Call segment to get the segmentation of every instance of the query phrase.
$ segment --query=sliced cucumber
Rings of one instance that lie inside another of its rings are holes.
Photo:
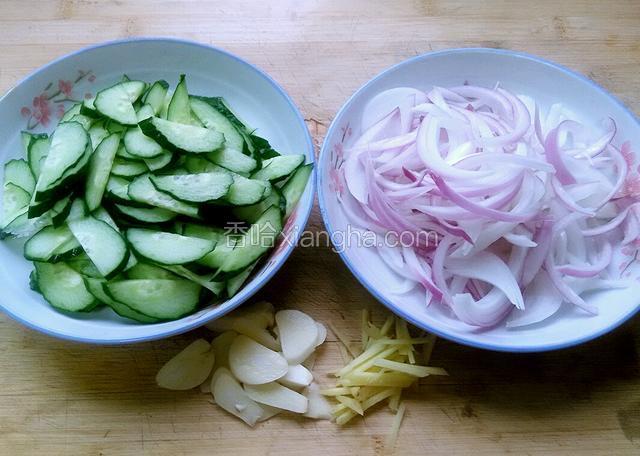
[[[123,125],[134,125],[138,123],[137,118],[133,103],[142,95],[146,88],[146,83],[139,81],[125,81],[103,90],[98,93],[94,102],[94,106],[99,113]]]
[[[82,105],[81,103],[77,103],[73,105],[72,105],[64,114],[62,118],[60,119],[60,123],[67,122],[73,117],[76,115],[80,114],[81,109]]]
[[[98,303],[94,297],[86,288],[84,284],[83,277],[76,271],[64,263],[51,263],[35,262],[37,283],[37,286],[46,301],[52,306],[61,310],[73,312],[93,310]]]
[[[268,181],[275,182],[288,176],[304,163],[305,159],[304,155],[301,154],[297,155],[282,155],[264,160],[262,163],[262,168],[251,175],[252,179],[266,180]]]
[[[223,229],[209,226],[195,224],[189,223],[182,223],[182,230],[181,234],[187,236],[194,237],[211,240],[215,242],[216,244],[222,240],[225,232]]]
[[[1,226],[4,227],[8,225],[19,216],[25,213],[31,200],[31,195],[21,187],[11,183],[4,183],[2,202],[3,200],[2,210],[2,222]]]
[[[124,178],[117,176],[110,176],[110,177],[107,183],[106,191],[107,195],[110,199],[126,203],[129,203],[133,201],[128,194],[128,189],[130,181]]]
[[[198,305],[201,286],[186,280],[137,279],[139,280],[126,280],[102,284],[106,293],[114,299],[145,315],[160,319],[177,319],[193,311]]]
[[[271,207],[245,232],[237,238],[234,246],[230,250],[229,248],[220,250],[217,248],[198,262],[211,267],[218,267],[220,272],[236,272],[247,267],[274,246],[278,235],[282,229],[282,221],[280,209],[276,207]]]
[[[269,183],[265,181],[250,179],[216,165],[209,166],[210,171],[226,172],[232,177],[234,182],[230,187],[227,194],[223,199],[230,204],[240,206],[254,204],[266,197],[270,193],[271,187]]]
[[[151,181],[149,173],[136,178],[128,187],[128,195],[132,200],[169,210],[181,214],[197,218],[198,216],[198,207],[177,200],[164,193],[157,190]]]
[[[167,109],[167,120],[183,124],[192,124],[192,118],[191,109],[189,101],[189,94],[187,88],[186,79],[184,74],[181,74],[178,85],[177,85]]]
[[[144,103],[150,105],[153,109],[154,115],[158,115],[162,110],[169,86],[168,82],[163,80],[159,80],[152,84],[148,91],[145,95],[143,99]]]
[[[140,128],[136,126],[127,131],[124,136],[124,144],[128,153],[136,157],[143,158],[152,158],[157,157],[163,153],[163,148],[155,141],[144,134]]]
[[[38,202],[48,198],[54,189],[66,182],[65,176],[75,174],[84,159],[88,159],[92,151],[89,137],[85,129],[78,122],[66,122],[60,124],[53,134],[48,154],[42,165],[41,171],[35,188],[35,201]]]
[[[130,154],[123,143],[121,143],[116,154],[116,156],[122,158],[126,160],[133,161],[144,162],[142,161],[144,160],[139,157]]]
[[[80,198],[75,198],[72,203],[66,220],[67,222],[84,218],[88,215],[88,211],[84,200]]]
[[[158,171],[163,169],[168,166],[172,162],[173,158],[173,154],[165,150],[163,153],[156,157],[142,160],[146,164],[150,171]]]
[[[111,134],[104,139],[98,146],[92,155],[88,167],[88,172],[85,189],[85,201],[88,209],[91,213],[100,206],[109,178],[120,141],[120,134]]]
[[[67,226],[61,226],[56,228],[52,226],[47,226],[33,235],[30,239],[26,241],[23,252],[26,259],[33,261],[49,262],[54,263],[74,256],[82,252],[81,247]]]
[[[45,134],[41,134],[37,135],[31,135],[27,151],[27,160],[33,175],[36,179],[39,177],[42,164],[49,151],[50,145],[50,138]]]
[[[286,182],[282,189],[282,194],[286,202],[285,219],[289,217],[305,190],[308,181],[313,169],[313,164],[307,164],[297,169],[297,170]]]
[[[54,227],[58,227],[64,223],[68,217],[74,200],[72,196],[69,196],[57,201],[51,209],[50,212],[52,224]]]
[[[213,129],[222,133],[225,138],[225,149],[235,150],[241,152],[244,150],[244,138],[239,132],[237,126],[232,123],[226,116],[221,113],[210,104],[198,97],[191,97],[190,100],[191,109],[206,128]]]
[[[164,265],[163,267],[179,276],[198,284],[207,289],[217,296],[224,290],[226,283],[223,281],[215,282],[211,280],[215,276],[215,272],[206,276],[202,276],[194,273],[185,267],[180,265]]]
[[[12,184],[21,188],[31,195],[34,191],[36,182],[28,163],[22,159],[13,159],[4,164],[4,185]]]
[[[145,104],[136,111],[136,114],[138,122],[142,122],[141,121],[154,116],[155,114],[154,110],[152,106],[148,104]]]
[[[148,172],[148,168],[143,162],[127,160],[119,157],[115,157],[111,170],[111,174],[122,177],[135,177]]]
[[[227,296],[230,298],[234,296],[241,288],[250,275],[257,264],[257,261],[247,267],[241,272],[232,277],[226,282],[226,286]]]
[[[213,250],[215,246],[215,242],[205,239],[183,236],[177,234],[144,229],[132,228],[127,230],[126,235],[128,241],[135,252],[141,256],[146,258],[154,262],[167,265],[178,265],[192,262],[200,259]]]
[[[87,289],[96,299],[110,307],[115,313],[123,317],[135,320],[142,323],[154,323],[158,321],[158,319],[144,315],[113,299],[105,293],[103,285],[105,280],[85,277],[84,282]]]
[[[173,220],[178,214],[172,211],[157,207],[149,208],[135,207],[117,204],[115,206],[119,212],[128,218],[145,223],[164,223]]]
[[[78,114],[69,119],[69,122],[76,122],[82,125],[85,130],[88,131],[92,126],[95,120],[91,118],[82,114]]]
[[[81,103],[80,114],[90,118],[99,118],[101,113],[98,113],[96,109],[94,104],[95,100],[95,96],[90,98],[86,99]]]
[[[141,122],[140,127],[144,134],[152,138],[161,145],[168,149],[180,152],[191,153],[203,153],[212,152],[221,147],[224,143],[224,137],[222,133],[210,129],[168,121],[157,117],[152,117]]]
[[[100,122],[93,125],[88,131],[93,149],[95,150],[102,141],[109,135],[109,131],[104,127],[104,122]]]
[[[75,237],[82,246],[84,250],[100,272],[106,278],[110,278],[121,272],[127,264],[129,257],[129,251],[123,238],[118,232],[107,223],[92,217],[88,217],[68,222],[68,226]]]
[[[179,279],[177,275],[162,267],[161,267],[147,263],[139,262],[136,266],[127,271],[127,277],[130,279],[156,279],[175,280]]]
[[[271,193],[262,200],[255,204],[247,206],[234,207],[232,211],[233,215],[239,219],[251,223],[256,222],[260,217],[269,207],[273,206],[280,207],[282,214],[284,214],[286,203],[279,189],[273,186]]]
[[[247,175],[253,171],[257,166],[256,160],[240,151],[225,147],[216,151],[206,154],[207,159],[216,164],[234,172]]]
[[[82,275],[86,277],[104,279],[101,274],[87,255],[84,252],[67,260],[65,263]]]
[[[229,173],[221,172],[178,175],[150,176],[151,181],[157,189],[170,195],[170,196],[182,201],[196,203],[214,201],[226,196],[230,187],[234,182],[233,178]]]

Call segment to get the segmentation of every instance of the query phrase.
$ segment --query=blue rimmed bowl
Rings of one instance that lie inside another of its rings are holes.
[[[303,119],[290,97],[273,79],[253,65],[226,51],[194,42],[162,38],[143,38],[110,42],[86,48],[55,60],[32,73],[0,99],[0,158],[2,162],[22,156],[20,130],[52,132],[63,111],[76,101],[95,95],[96,91],[116,82],[124,75],[149,81],[164,79],[175,85],[180,74],[188,74],[190,92],[210,96],[224,96],[238,114],[256,129],[257,134],[268,139],[273,146],[283,154],[304,153],[308,162],[314,162],[313,144]],[[26,326],[52,336],[82,342],[101,344],[122,344],[153,340],[181,333],[200,326],[221,316],[240,305],[260,289],[286,261],[307,221],[313,204],[316,180],[312,177],[296,208],[285,226],[285,242],[281,242],[238,293],[226,302],[209,306],[179,320],[155,324],[143,325],[119,317],[108,309],[72,316],[56,311],[29,287],[29,274],[33,265],[22,257],[22,242],[16,240],[0,242],[0,306],[5,313]]]
[[[332,239],[342,241],[336,247],[345,263],[358,280],[384,305],[416,326],[456,342],[484,349],[517,352],[531,352],[557,349],[579,344],[611,331],[634,315],[640,308],[640,272],[636,252],[624,249],[616,252],[615,267],[630,284],[625,288],[598,292],[585,296],[586,300],[600,309],[598,316],[588,316],[569,306],[564,307],[554,316],[535,325],[509,329],[504,324],[482,330],[463,324],[439,306],[426,307],[424,293],[419,287],[404,295],[393,294],[392,290],[400,286],[399,277],[393,274],[370,246],[344,243],[349,237],[349,223],[338,201],[338,195],[345,190],[339,177],[344,159],[344,151],[359,134],[363,109],[369,100],[379,92],[396,87],[414,87],[426,90],[435,85],[446,87],[460,85],[468,81],[474,85],[493,86],[499,81],[502,86],[516,93],[533,97],[544,112],[551,104],[560,102],[578,115],[578,119],[588,125],[596,125],[607,116],[615,119],[619,130],[613,143],[628,139],[637,151],[640,146],[640,123],[634,114],[619,101],[591,80],[564,67],[531,55],[511,51],[490,49],[452,49],[419,56],[400,63],[384,71],[362,86],[342,107],[330,126],[318,160],[319,202],[323,219]],[[640,173],[636,157],[635,170]]]

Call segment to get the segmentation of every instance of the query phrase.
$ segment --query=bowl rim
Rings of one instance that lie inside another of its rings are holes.
[[[316,188],[316,161],[314,145],[310,132],[299,109],[289,94],[267,73],[259,67],[236,55],[219,47],[190,40],[172,37],[154,36],[142,36],[138,37],[111,40],[84,47],[60,56],[37,68],[15,83],[0,99],[0,104],[19,86],[58,63],[72,57],[78,56],[105,47],[118,46],[141,42],[165,42],[203,48],[223,55],[249,67],[268,83],[282,96],[293,111],[298,123],[304,132],[306,145],[304,153],[306,158],[313,166],[312,175],[307,184],[311,187],[312,198],[306,208],[298,207],[298,215],[302,223],[293,231],[292,236],[283,250],[274,259],[274,263],[269,272],[261,276],[259,281],[243,297],[220,313],[213,316],[206,313],[176,328],[150,335],[106,340],[98,338],[76,336],[38,326],[24,319],[6,308],[0,299],[0,308],[3,312],[14,320],[30,329],[52,337],[68,341],[98,345],[114,346],[145,342],[162,339],[181,334],[200,327],[213,320],[221,317],[238,307],[248,300],[264,286],[279,270],[286,261],[294,249],[308,222],[314,203]]]
[[[617,98],[591,79],[567,67],[549,60],[524,52],[509,50],[477,47],[454,48],[424,53],[399,62],[385,69],[369,80],[353,93],[336,114],[325,136],[317,161],[318,165],[317,181],[319,207],[322,218],[329,234],[329,238],[333,240],[334,231],[329,220],[323,188],[323,174],[321,165],[328,154],[331,146],[326,139],[332,137],[344,112],[368,87],[391,72],[415,62],[435,57],[458,54],[492,54],[513,57],[545,65],[588,84],[593,89],[599,92],[628,113],[640,129],[640,120],[636,114]],[[542,352],[567,348],[581,344],[597,338],[614,330],[629,320],[640,311],[640,302],[632,309],[612,324],[589,335],[562,342],[543,344],[533,346],[516,344],[507,346],[490,343],[478,342],[464,339],[420,321],[415,318],[377,292],[376,288],[359,273],[356,267],[352,264],[343,250],[336,248],[341,259],[356,278],[375,298],[393,312],[417,327],[454,342],[471,347],[500,352],[529,353]]]

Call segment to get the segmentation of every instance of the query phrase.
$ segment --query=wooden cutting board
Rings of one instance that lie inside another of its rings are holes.
[[[448,47],[485,46],[527,51],[560,62],[587,75],[618,96],[636,112],[640,111],[640,2],[633,0],[608,2],[583,0],[385,1],[364,0],[190,1],[3,0],[0,9],[0,89],[3,93],[26,74],[54,58],[84,46],[111,39],[142,35],[169,35],[214,44],[242,56],[268,72],[286,88],[302,110],[318,145],[336,110],[360,85],[388,66],[415,55]],[[1,315],[0,320],[0,455],[181,455],[185,454],[286,455],[383,455],[383,443],[393,415],[382,408],[342,429],[332,424],[278,416],[252,430],[210,404],[208,397],[197,392],[167,392],[154,387],[154,374],[163,363],[195,337],[209,335],[203,330],[158,342],[114,348],[79,345],[55,340],[30,331]],[[396,450],[396,455],[479,454],[640,454],[640,319],[635,319],[609,335],[578,348],[543,354],[521,355],[486,352],[439,340],[432,363],[447,368],[451,377],[428,379],[406,395],[408,410]],[[367,306],[381,319],[383,308],[355,281],[336,254],[328,246],[297,250],[260,296],[280,306],[302,309],[321,321],[330,321],[352,338],[357,337],[360,310]],[[343,363],[332,335],[320,352],[317,367],[321,383],[331,383],[326,374]],[[322,230],[323,224],[316,208],[309,223],[310,230]]]

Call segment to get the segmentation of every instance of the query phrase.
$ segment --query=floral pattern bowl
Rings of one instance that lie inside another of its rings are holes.
[[[389,270],[370,243],[347,243],[358,230],[351,227],[339,203],[339,197],[345,190],[342,172],[345,151],[360,132],[361,116],[366,103],[379,92],[396,87],[414,87],[426,90],[435,85],[445,87],[463,84],[466,80],[476,85],[493,86],[496,82],[517,93],[533,97],[545,112],[553,103],[560,102],[583,118],[578,119],[589,125],[595,125],[604,118],[611,117],[617,122],[618,133],[614,141],[620,145],[622,137],[638,149],[640,145],[640,123],[630,110],[592,81],[561,66],[527,54],[491,49],[455,49],[426,54],[403,62],[386,70],[361,87],[338,112],[329,129],[318,160],[319,203],[324,221],[334,245],[353,274],[376,298],[397,314],[418,327],[457,342],[485,349],[518,352],[544,351],[576,345],[610,331],[628,319],[640,309],[640,266],[637,262],[639,245],[633,244],[617,250],[611,271],[629,284],[626,288],[608,290],[586,295],[587,301],[599,309],[598,316],[589,316],[569,306],[563,307],[553,317],[533,325],[509,329],[503,324],[483,330],[461,323],[440,306],[426,306],[423,291],[416,287],[412,292],[400,295],[392,292],[402,287],[401,279]],[[627,150],[626,159],[632,166],[624,190],[640,195],[640,171],[637,158]],[[355,236],[365,241],[366,236]]]
[[[308,162],[314,162],[313,144],[303,119],[292,100],[276,82],[258,68],[227,52],[210,46],[182,40],[159,38],[145,38],[110,42],[83,49],[49,63],[27,77],[0,99],[0,156],[2,161],[23,156],[19,131],[51,132],[66,108],[74,103],[93,96],[96,91],[115,83],[124,75],[149,81],[164,79],[175,85],[181,72],[188,75],[190,91],[197,94],[225,97],[237,112],[278,150],[283,154],[304,153]],[[69,315],[55,310],[29,288],[29,274],[33,265],[22,257],[22,240],[0,242],[0,308],[14,319],[31,328],[59,338],[98,344],[121,344],[153,340],[181,333],[200,326],[225,314],[245,302],[271,278],[287,259],[307,221],[313,204],[316,179],[312,176],[297,207],[289,218],[280,242],[235,296],[226,302],[213,304],[179,320],[145,325],[119,317],[107,309],[80,315]]]

